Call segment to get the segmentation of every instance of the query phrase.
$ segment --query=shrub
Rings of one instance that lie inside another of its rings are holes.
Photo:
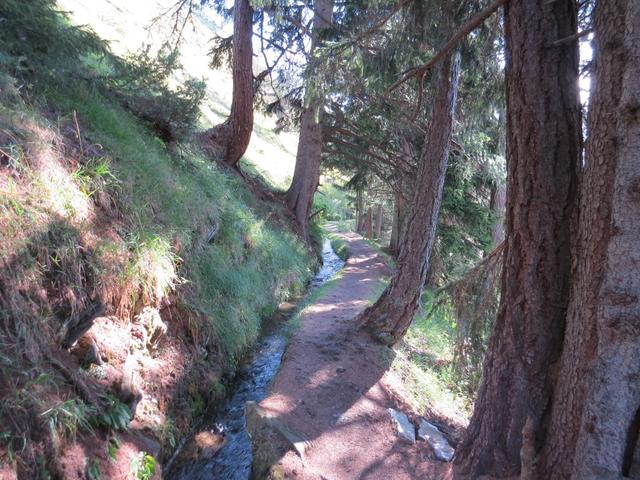
[[[151,57],[149,47],[144,48],[135,54],[130,55],[124,59],[116,59],[113,65],[114,69],[107,82],[108,87],[123,105],[138,117],[148,123],[162,140],[169,143],[184,139],[193,130],[198,121],[200,104],[205,94],[205,83],[190,77],[182,84],[173,89],[169,85],[170,76],[182,66],[178,61],[177,52],[165,44],[155,57]]]
[[[101,39],[92,31],[84,27],[71,26],[64,14],[57,9],[56,2],[52,0],[3,0],[0,5],[0,68],[12,76],[33,82],[39,79],[55,78],[59,80],[65,78],[73,78],[82,71],[86,73],[86,69],[82,61],[83,57],[90,55],[104,56],[109,54],[107,43]]]

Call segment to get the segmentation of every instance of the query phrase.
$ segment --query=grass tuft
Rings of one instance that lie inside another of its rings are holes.
[[[330,238],[331,246],[335,253],[345,262],[349,256],[348,243],[339,236],[334,234],[328,234],[329,240]]]

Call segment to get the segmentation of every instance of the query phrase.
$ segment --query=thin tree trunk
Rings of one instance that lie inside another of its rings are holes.
[[[361,189],[356,190],[356,232],[361,234],[362,228],[362,219],[364,207],[364,202],[363,193]]]
[[[366,233],[366,237],[370,239],[373,237],[373,220],[372,207],[369,207],[367,212],[366,223],[366,227],[365,229]]]
[[[483,474],[501,477],[520,473],[523,430],[528,418],[535,433],[535,447],[544,439],[553,384],[552,370],[560,355],[569,288],[571,224],[575,196],[580,140],[580,123],[577,86],[578,68],[577,42],[568,42],[557,47],[548,47],[549,42],[576,33],[576,8],[573,0],[507,2],[505,9],[507,116],[507,214],[501,304],[485,361],[482,381],[469,427],[456,455],[457,471],[475,478]]]
[[[377,205],[376,218],[376,231],[375,235],[378,240],[382,237],[382,233],[383,211],[381,203]]]
[[[207,150],[214,151],[218,148],[222,150],[223,160],[226,164],[235,167],[246,151],[249,144],[253,128],[253,100],[254,92],[253,88],[252,57],[252,24],[253,10],[248,0],[235,0],[234,7],[233,62],[232,70],[233,82],[232,104],[230,114],[226,121],[204,133],[205,146]]]
[[[401,234],[404,218],[405,204],[404,197],[400,191],[396,191],[394,195],[394,213],[391,236],[389,246],[389,251],[393,256],[397,256],[399,252],[401,241]]]
[[[547,478],[614,479],[630,476],[634,451],[637,452],[640,423],[640,251],[638,244],[640,233],[640,51],[640,4],[635,0],[606,0],[597,3],[595,13],[595,78],[591,81],[595,92],[590,103],[586,164],[581,183],[579,234],[576,244],[573,279],[562,358],[554,400],[548,438],[539,461]]]
[[[407,227],[398,260],[396,272],[387,288],[377,302],[362,313],[360,319],[377,339],[387,344],[394,344],[405,334],[417,311],[429,264],[429,260],[435,237],[443,186],[447,165],[459,75],[459,56],[454,63],[449,57],[436,69],[437,91],[433,106],[431,119],[425,142],[425,147],[415,186],[411,211],[407,219]]]
[[[363,213],[360,218],[360,220],[357,232],[358,233],[363,236],[366,230],[366,215],[367,214]]]
[[[308,227],[308,220],[314,194],[319,184],[321,157],[323,145],[322,131],[323,99],[312,99],[301,114],[300,131],[294,173],[291,185],[286,194],[286,203],[293,213],[304,239],[309,242]],[[312,54],[319,43],[319,31],[330,26],[333,15],[334,0],[317,0],[314,5],[313,35],[311,47]]]

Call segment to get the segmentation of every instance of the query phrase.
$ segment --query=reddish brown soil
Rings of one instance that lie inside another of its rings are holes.
[[[399,438],[387,408],[405,409],[389,386],[397,382],[388,368],[394,355],[392,350],[375,342],[356,325],[355,318],[374,294],[373,286],[383,277],[391,273],[382,260],[357,234],[346,234],[342,237],[348,242],[350,256],[341,277],[329,291],[305,311],[300,329],[294,334],[269,396],[259,404],[270,414],[277,417],[286,427],[307,438],[312,443],[302,458],[293,451],[288,451],[277,463],[285,478],[318,479],[438,479],[450,477],[450,464],[434,461],[429,446],[421,440],[411,444]]]

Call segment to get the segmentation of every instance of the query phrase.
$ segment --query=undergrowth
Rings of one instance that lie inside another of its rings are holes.
[[[403,339],[396,347],[396,357],[392,367],[402,379],[411,403],[419,412],[431,412],[451,418],[462,424],[466,422],[471,411],[474,394],[455,369],[453,364],[456,337],[455,322],[449,309],[445,306],[430,308],[433,297],[427,290],[423,296],[423,308],[417,316]]]
[[[332,248],[336,254],[345,262],[348,258],[349,254],[348,245],[346,241],[339,236],[331,233],[327,236],[330,240]]]
[[[390,367],[402,381],[406,399],[417,412],[428,415],[444,416],[462,425],[466,424],[471,412],[475,391],[470,389],[468,381],[460,375],[454,366],[456,339],[456,323],[449,307],[443,304],[433,305],[434,300],[432,292],[425,291],[422,300],[422,308],[411,325],[405,336],[394,348],[395,354]],[[387,286],[390,279],[386,278],[377,283],[367,301],[369,305],[374,304]]]

